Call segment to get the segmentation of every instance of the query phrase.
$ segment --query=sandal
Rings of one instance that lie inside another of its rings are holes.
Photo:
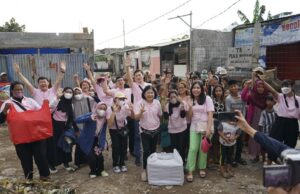
[[[188,174],[186,177],[187,182],[191,182],[189,183],[193,182],[193,175],[192,174]]]
[[[206,176],[206,171],[204,170],[200,170],[199,174],[200,178],[205,178]]]

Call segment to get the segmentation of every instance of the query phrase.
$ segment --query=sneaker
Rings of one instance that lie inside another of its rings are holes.
[[[98,177],[94,174],[90,174],[90,178],[92,179]]]
[[[113,167],[114,174],[115,173],[120,173],[121,171],[119,167],[117,166],[115,167]]]
[[[106,172],[106,171],[102,171],[101,174],[102,177],[106,177],[110,175]]]
[[[141,173],[141,180],[145,182],[147,181],[147,174],[145,170]]]
[[[135,161],[135,165],[139,167],[141,166],[141,162],[140,159],[136,159]]]
[[[238,163],[236,161],[232,161],[231,166],[235,168],[238,167]]]
[[[74,169],[71,167],[67,164],[68,165],[64,165],[64,168],[68,171],[72,171]]]
[[[121,172],[127,172],[127,168],[124,164],[124,166],[121,166]]]
[[[51,174],[55,174],[59,171],[54,167],[49,167],[49,170]]]
[[[251,160],[252,163],[258,163],[259,161],[259,157],[258,156],[252,159]]]

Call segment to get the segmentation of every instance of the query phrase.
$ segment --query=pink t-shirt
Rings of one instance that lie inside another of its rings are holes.
[[[56,97],[56,95],[57,89],[53,87],[44,92],[40,89],[38,89],[34,88],[34,90],[32,94],[32,95],[34,99],[38,104],[42,105],[44,100],[46,99],[50,102],[54,100]]]
[[[118,89],[120,88],[117,88],[109,90],[111,91],[113,97],[115,97],[115,95],[117,92],[121,92],[122,93],[127,97],[126,102],[127,103],[131,103],[131,98],[132,90],[130,88]]]
[[[57,121],[59,121],[66,122],[68,118],[65,112],[58,111],[54,111],[53,115],[53,119]]]
[[[204,104],[203,105],[199,105],[195,100],[195,104],[196,105],[192,106],[192,113],[193,113],[191,121],[191,129],[195,129],[198,122],[207,122],[208,120],[208,112],[214,112],[214,107],[212,99],[208,96],[206,96],[206,100]],[[192,105],[193,104],[192,99],[189,103]]]
[[[152,103],[149,103],[144,100],[139,101],[135,106],[134,112],[136,113],[134,114],[139,114],[141,109],[141,106],[144,105],[145,112],[143,114],[141,118],[139,123],[141,127],[147,130],[155,130],[159,128],[160,124],[160,116],[162,116],[162,111],[160,102],[158,100],[154,99]]]
[[[127,122],[126,118],[131,115],[131,113],[129,109],[125,108],[125,106],[123,106],[120,111],[119,111],[115,113],[118,126],[119,130],[122,126],[123,128]],[[107,113],[107,120],[110,119],[110,118],[112,114],[112,109],[110,108],[108,108]],[[115,121],[113,125],[110,129],[117,129],[117,127],[115,123]]]
[[[107,106],[111,106],[113,103],[113,97],[109,96],[107,96],[104,92],[102,87],[97,84],[96,85],[95,83],[94,88],[101,102],[104,102]]]
[[[178,106],[180,107],[175,107],[173,108],[173,112],[171,116],[169,116],[168,127],[168,132],[171,133],[178,133],[182,132],[187,129],[187,122],[186,117],[182,118],[180,115],[180,113],[182,109],[181,107],[182,105]],[[189,108],[186,102],[183,102],[183,110],[188,111]],[[169,113],[169,104],[167,104],[164,111]]]
[[[289,107],[287,107],[285,102],[284,95],[280,93],[279,95],[278,93],[278,105],[277,114],[279,117],[292,118],[299,119],[300,115],[300,108],[296,108],[294,96],[290,97],[286,96],[286,99]],[[300,106],[300,97],[296,96],[295,96],[299,104]]]
[[[41,107],[34,99],[26,97],[24,97],[21,102],[21,103],[27,111],[28,110],[39,110]],[[2,104],[2,105],[0,109],[0,112],[2,112],[4,108],[7,103],[13,104],[13,105],[17,112],[24,112],[23,109],[21,109],[16,103],[15,104],[11,98],[7,100]]]
[[[135,104],[142,100],[142,91],[146,86],[151,85],[151,84],[144,82],[143,85],[140,85],[135,82],[133,82],[132,87],[132,91],[134,98],[134,104]]]

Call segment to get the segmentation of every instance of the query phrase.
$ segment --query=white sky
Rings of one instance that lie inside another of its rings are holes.
[[[122,22],[124,18],[126,31],[128,31],[173,9],[187,1],[188,0],[83,0],[9,0],[1,1],[0,25],[14,16],[19,24],[26,24],[26,32],[81,32],[83,27],[88,27],[89,30],[94,29],[95,35],[95,49],[111,47],[123,47],[123,37],[102,43],[111,38],[122,34],[123,29]],[[168,20],[168,18],[188,13],[193,11],[193,27],[197,26],[209,18],[222,11],[238,0],[210,0],[206,1],[200,0],[192,0],[184,6],[154,22],[126,36],[126,45],[149,45],[161,42],[166,42],[175,37],[183,36],[189,29],[180,19]],[[227,27],[235,21],[241,23],[236,13],[239,8],[242,11],[251,19],[254,6],[256,0],[242,0],[225,13],[202,26],[203,29],[210,29],[221,30]],[[270,10],[273,15],[287,11],[292,11],[294,15],[300,13],[299,0],[260,0],[260,3],[266,5],[267,12]],[[185,20],[189,21],[188,16]]]

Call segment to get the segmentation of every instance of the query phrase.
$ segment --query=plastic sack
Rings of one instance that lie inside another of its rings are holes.
[[[149,156],[147,160],[147,167],[148,183],[152,185],[183,185],[184,181],[184,177],[183,162],[181,157],[176,149],[174,149],[173,153],[154,153]]]
[[[14,106],[10,106],[9,112],[7,116],[7,120],[10,138],[13,143],[16,144],[28,143],[37,141],[49,138],[53,135],[52,120],[48,101],[44,101],[44,102],[40,110],[29,110],[22,112],[17,112]]]

